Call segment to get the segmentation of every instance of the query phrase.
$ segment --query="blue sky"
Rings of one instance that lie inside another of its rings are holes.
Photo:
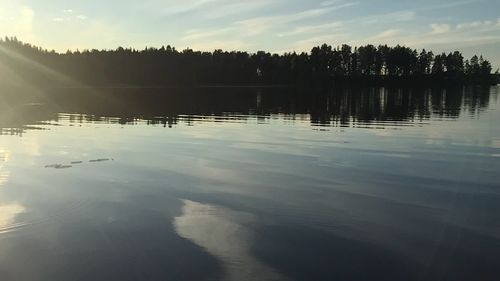
[[[500,67],[500,0],[428,1],[356,0],[249,0],[145,0],[139,1],[119,0],[88,0],[79,2],[58,0],[0,0],[0,35],[16,36],[22,40],[56,50],[95,48],[115,48],[120,45],[139,48],[171,44],[180,49],[187,47],[203,50],[212,50],[218,48],[229,50],[235,49],[252,51],[265,50],[273,52],[295,51],[308,51],[314,46],[325,42],[334,45],[345,43],[353,45],[386,43],[392,45],[399,43],[416,48],[426,48],[441,52],[456,49],[461,50],[467,57],[474,53],[483,54],[491,60],[495,67]]]

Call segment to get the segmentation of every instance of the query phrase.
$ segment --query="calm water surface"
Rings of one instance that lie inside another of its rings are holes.
[[[103,97],[95,90],[68,90],[63,94],[44,91],[25,96],[4,92],[0,105],[0,280],[455,280],[500,280],[500,104],[497,87],[453,89],[397,89],[331,90],[318,94],[293,90],[211,89],[180,94],[166,93],[157,94],[145,89],[139,94],[113,89]]]

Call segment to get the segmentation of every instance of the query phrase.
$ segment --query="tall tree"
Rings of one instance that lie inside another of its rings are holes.
[[[361,74],[369,75],[378,74],[379,74],[378,68],[377,65],[377,50],[375,46],[371,45],[365,45],[367,46],[362,46],[358,48],[359,60],[359,67]]]
[[[454,75],[463,74],[464,72],[464,64],[463,57],[461,53],[457,51],[448,54],[444,60],[444,62],[447,73]]]
[[[433,74],[440,75],[444,73],[445,71],[445,62],[446,54],[442,53],[444,54],[439,54],[435,56],[434,61],[432,67],[431,73]]]
[[[417,68],[417,72],[415,73],[422,74],[429,74],[431,71],[431,67],[434,57],[433,53],[431,51],[427,52],[424,48],[419,55],[418,58]]]

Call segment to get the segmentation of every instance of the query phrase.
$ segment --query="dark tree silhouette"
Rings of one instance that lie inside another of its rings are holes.
[[[392,47],[385,45],[376,46],[368,45],[354,48],[345,44],[336,48],[326,44],[312,48],[311,53],[287,53],[280,55],[262,51],[254,53],[217,50],[210,52],[204,52],[187,49],[180,51],[169,45],[158,48],[148,47],[142,50],[119,47],[114,50],[98,50],[68,51],[64,53],[58,53],[20,42],[15,37],[0,40],[0,73],[3,77],[16,76],[27,84],[56,86],[74,86],[75,81],[82,85],[99,86],[130,86],[143,87],[190,86],[221,84],[298,84],[322,82],[342,82],[391,84],[395,82],[408,83],[498,83],[498,75],[491,74],[492,68],[491,63],[482,57],[474,56],[466,62],[458,50],[448,54],[444,53],[434,56],[432,52],[423,50],[419,53],[415,50],[399,45]],[[8,83],[9,79],[3,79],[1,83]]]
[[[470,64],[469,61],[466,62],[466,66],[465,73],[469,75],[476,75],[480,74],[481,70],[480,64],[479,63],[479,59],[476,54],[470,60]]]
[[[431,71],[432,74],[439,75],[443,74],[445,71],[445,61],[447,56],[443,53],[444,54],[439,54],[435,56],[433,64]]]
[[[492,69],[491,63],[488,61],[486,59],[485,61],[481,55],[479,61],[480,70],[480,74],[483,75],[487,75],[491,73]]]
[[[359,58],[359,69],[363,75],[375,75],[380,74],[380,67],[377,63],[377,50],[375,46],[371,45],[365,45],[367,46],[362,46],[358,48]]]
[[[444,60],[445,67],[447,72],[451,75],[459,75],[464,73],[464,64],[463,57],[461,53],[457,51],[448,54]]]
[[[417,73],[422,75],[423,74],[430,74],[431,72],[431,66],[434,59],[434,56],[432,52],[427,52],[424,48],[419,55],[417,65]]]

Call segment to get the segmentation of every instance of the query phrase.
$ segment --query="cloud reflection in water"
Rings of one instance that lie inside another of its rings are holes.
[[[251,225],[257,221],[256,217],[248,213],[240,212],[217,206],[200,203],[188,200],[183,200],[182,214],[174,219],[174,226],[177,232],[180,236],[189,240],[201,247],[214,256],[220,259],[226,274],[226,280],[281,280],[283,279],[276,271],[260,262],[251,254],[250,249],[254,239],[254,232]]]

